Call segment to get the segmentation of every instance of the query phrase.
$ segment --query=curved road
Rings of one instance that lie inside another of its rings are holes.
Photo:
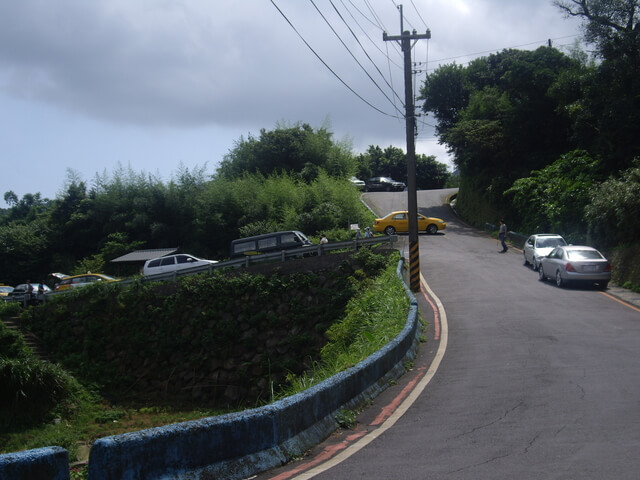
[[[409,409],[389,428],[352,455],[328,469],[294,476],[281,473],[270,478],[365,479],[581,479],[639,479],[640,472],[640,308],[626,305],[607,294],[588,287],[560,288],[538,281],[536,272],[524,266],[522,254],[514,249],[500,256],[496,239],[460,223],[442,203],[449,191],[422,191],[418,193],[418,212],[447,220],[447,230],[434,236],[420,234],[420,263],[422,276],[444,306],[448,328],[447,349],[434,376]],[[364,194],[365,201],[379,214],[406,208],[406,193]],[[421,348],[428,351],[434,330],[430,328],[428,342]]]

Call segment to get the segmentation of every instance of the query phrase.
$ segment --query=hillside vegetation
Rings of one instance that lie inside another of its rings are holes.
[[[361,361],[395,337],[405,325],[409,304],[404,288],[396,273],[398,252],[362,249],[356,254],[337,254],[320,268],[314,265],[314,258],[296,260],[294,270],[285,274],[276,266],[270,274],[227,271],[178,279],[177,283],[148,283],[130,286],[111,284],[86,287],[24,312],[20,321],[40,336],[59,364],[55,365],[35,359],[21,337],[0,324],[0,380],[3,386],[0,402],[0,452],[55,444],[71,449],[73,459],[79,440],[88,444],[100,436],[262,405],[304,389]],[[16,304],[0,305],[2,317],[20,312]]]

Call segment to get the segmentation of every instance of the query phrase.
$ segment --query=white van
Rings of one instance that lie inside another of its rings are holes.
[[[171,272],[195,267],[208,265],[218,263],[217,261],[213,260],[202,259],[188,254],[175,254],[153,259],[146,261],[143,267],[143,275],[145,276]]]

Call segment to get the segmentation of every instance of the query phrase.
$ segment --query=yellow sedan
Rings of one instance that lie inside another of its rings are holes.
[[[407,211],[397,211],[389,214],[383,218],[375,220],[373,227],[374,231],[391,235],[397,232],[408,232],[409,228],[409,217]],[[446,228],[446,223],[441,219],[432,217],[428,217],[418,214],[418,231],[424,231],[429,234],[434,234]]]
[[[89,285],[98,282],[110,282],[119,281],[118,279],[102,274],[93,274],[90,273],[86,274],[64,277],[55,287],[55,291],[63,291]]]

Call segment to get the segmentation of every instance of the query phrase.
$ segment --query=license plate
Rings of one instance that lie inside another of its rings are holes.
[[[584,267],[584,271],[587,272],[596,272],[597,270],[597,266],[595,265],[585,265]]]

